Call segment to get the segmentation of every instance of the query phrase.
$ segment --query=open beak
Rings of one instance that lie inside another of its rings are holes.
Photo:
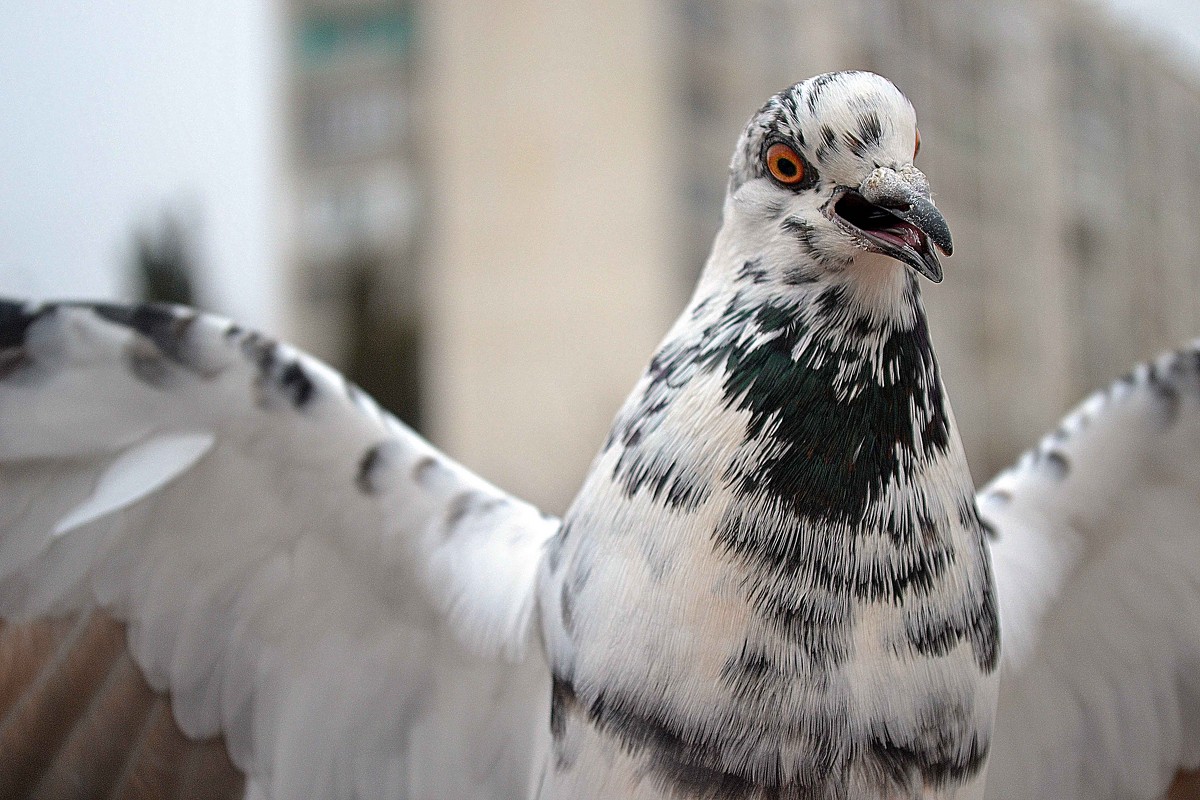
[[[860,239],[868,250],[885,254],[906,264],[935,283],[942,281],[943,272],[936,250],[948,255],[952,254],[952,240],[946,221],[933,204],[924,175],[911,166],[898,170],[879,168],[857,188],[843,188],[828,207],[827,214],[834,222]]]

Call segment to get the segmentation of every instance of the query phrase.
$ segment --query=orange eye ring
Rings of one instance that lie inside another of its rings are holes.
[[[790,186],[798,184],[803,180],[805,172],[804,161],[795,150],[783,143],[777,143],[770,146],[766,153],[766,165],[772,177],[781,184]]]
[[[921,137],[919,129],[916,129],[915,134],[915,144],[914,148],[913,159],[915,160],[920,150],[921,144]]]

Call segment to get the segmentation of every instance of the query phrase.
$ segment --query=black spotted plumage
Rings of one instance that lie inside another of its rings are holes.
[[[180,366],[191,368],[192,362],[187,353],[187,331],[196,319],[196,314],[189,309],[161,304],[144,303],[131,306],[101,305],[95,307],[95,312],[103,318],[130,328],[146,338],[166,357]]]
[[[763,492],[774,496],[799,515],[837,521],[856,520],[894,474],[917,459],[943,452],[950,437],[943,393],[923,313],[917,313],[913,328],[888,333],[878,348],[883,371],[896,377],[877,381],[864,354],[851,346],[833,343],[833,334],[849,329],[854,341],[884,335],[865,316],[830,323],[845,312],[841,289],[827,290],[815,300],[816,318],[806,318],[802,309],[771,304],[756,306],[745,304],[736,295],[722,315],[695,340],[668,343],[653,359],[649,373],[652,378],[635,413],[615,426],[610,440],[622,443],[630,455],[620,460],[617,470],[632,494],[646,484],[645,456],[637,454],[638,433],[663,411],[673,382],[689,380],[704,371],[722,370],[726,403],[730,408],[749,412],[746,439],[766,436],[779,446],[778,451],[746,473],[726,475],[748,494]],[[745,325],[754,325],[761,334],[747,341],[730,334]],[[834,380],[850,364],[854,368],[848,384],[839,387]],[[669,472],[655,472],[661,490],[670,482]],[[794,355],[802,339],[813,340],[798,360]]]
[[[367,495],[374,495],[379,493],[382,489],[377,480],[378,475],[385,462],[384,445],[379,444],[369,447],[360,459],[354,482],[359,491]]]
[[[753,318],[764,335],[760,343],[731,347],[725,358],[725,394],[729,406],[751,412],[747,437],[767,436],[781,448],[738,480],[745,491],[770,493],[802,516],[842,521],[860,519],[864,509],[898,471],[919,457],[928,457],[946,447],[949,435],[941,385],[922,313],[911,330],[893,332],[884,339],[879,358],[883,372],[898,376],[878,382],[862,352],[822,341],[822,333],[812,330],[818,321],[804,322],[798,309],[769,305],[757,308]],[[817,298],[816,305],[837,307],[836,288]],[[814,343],[797,362],[793,355],[803,338],[812,336]],[[838,386],[839,372],[853,364],[848,386]],[[861,317],[850,324],[870,335],[871,323]],[[844,397],[855,389],[853,399]]]

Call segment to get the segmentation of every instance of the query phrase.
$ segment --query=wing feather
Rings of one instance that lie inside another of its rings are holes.
[[[133,798],[200,797],[226,800],[243,796],[243,775],[231,764],[220,740],[188,741],[174,723],[168,702],[152,691],[125,650],[123,625],[99,612],[87,612],[68,618],[33,624],[0,624],[0,674],[5,675],[4,693],[0,700],[0,796],[50,798],[108,797]],[[204,764],[202,776],[190,767]]]
[[[524,794],[538,721],[550,694],[542,655],[531,652],[535,575],[556,522],[488,484],[442,455],[323,364],[266,337],[191,310],[164,306],[25,305],[0,303],[0,615],[19,622],[101,610],[125,624],[128,652],[153,691],[169,694],[176,722],[190,738],[224,736],[234,763],[248,774],[250,792],[264,797],[445,796],[443,784],[469,782],[471,796],[507,798]],[[151,718],[144,708],[118,739],[134,743]],[[417,733],[442,741],[471,742],[430,752]],[[78,746],[103,744],[85,735]]]
[[[1200,354],[1197,344],[1144,365],[1084,403],[1012,469],[1000,475],[978,495],[981,514],[997,533],[992,550],[997,582],[1005,653],[995,742],[989,772],[988,797],[1162,798],[1178,771],[1200,767]]]

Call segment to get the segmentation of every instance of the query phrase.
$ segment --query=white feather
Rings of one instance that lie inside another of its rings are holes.
[[[545,542],[558,524],[451,462],[323,365],[284,346],[185,309],[61,306],[40,309],[0,306],[9,341],[18,338],[0,385],[0,615],[21,619],[102,607],[127,623],[130,652],[153,687],[170,692],[176,720],[193,738],[224,734],[235,764],[246,771],[251,792],[268,798],[462,796],[458,788],[471,785],[473,797],[506,800],[528,792],[536,728],[546,720],[550,676],[540,655],[505,665],[503,656],[524,656],[532,633],[534,579]],[[461,743],[432,751],[421,736]]]
[[[987,790],[988,798],[1052,797],[1067,800],[1163,797],[1176,771],[1200,767],[1200,437],[1200,381],[1196,345],[1179,353],[1169,354],[1088,400],[1012,470],[999,476],[980,493],[980,511],[998,532],[992,551],[1000,604],[1004,659],[998,716]]]
[[[151,494],[187,470],[211,448],[214,442],[214,435],[207,433],[160,435],[125,450],[104,472],[91,496],[61,519],[53,528],[52,535],[59,536],[106,515],[126,507]]]

